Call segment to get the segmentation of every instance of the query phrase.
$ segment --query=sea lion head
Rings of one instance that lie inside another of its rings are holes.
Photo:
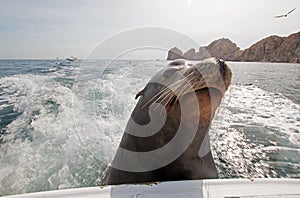
[[[223,60],[215,58],[210,58],[199,62],[192,63],[182,59],[175,60],[169,63],[168,67],[156,73],[151,79],[142,91],[137,94],[136,97],[142,96],[139,102],[142,108],[148,107],[154,103],[160,103],[167,109],[176,105],[180,98],[184,98],[186,102],[193,102],[188,100],[192,93],[196,93],[199,101],[200,99],[203,107],[210,107],[211,111],[204,120],[206,110],[202,110],[202,120],[210,121],[214,112],[219,105],[223,96],[230,85],[232,74],[230,69],[226,63]]]

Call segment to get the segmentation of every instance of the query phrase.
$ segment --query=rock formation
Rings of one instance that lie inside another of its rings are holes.
[[[211,55],[209,51],[208,51],[206,47],[200,47],[199,50],[198,54],[199,60],[203,60],[207,58],[211,57]]]
[[[300,62],[300,32],[298,32],[287,37],[271,36],[261,40],[253,45],[249,48],[245,50],[244,51],[240,60],[243,61],[254,61],[261,62],[259,61],[274,62]]]
[[[175,47],[170,50],[168,52],[167,60],[172,60],[177,59],[184,58],[183,53],[181,50],[176,47]]]
[[[230,61],[235,60],[241,56],[242,52],[235,42],[234,44],[231,40],[228,39],[223,38],[213,41],[213,42],[207,46],[207,49],[211,56],[221,58],[221,59]]]
[[[184,53],[184,57],[189,60],[197,60],[198,58],[196,55],[195,49],[193,48],[191,49],[190,49],[186,52]]]
[[[248,49],[242,50],[234,43],[231,40],[224,38],[219,39],[204,47],[200,47],[198,52],[194,49],[189,50],[183,54],[181,50],[177,48],[171,49],[168,54],[168,60],[172,60],[178,58],[185,58],[189,60],[202,60],[209,57],[217,57],[229,61],[245,61],[260,62],[264,61],[269,62],[296,62],[300,63],[300,32],[289,35],[288,37],[270,36],[254,44],[250,47]]]

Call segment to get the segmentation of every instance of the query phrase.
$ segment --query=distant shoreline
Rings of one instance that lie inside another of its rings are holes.
[[[182,58],[189,60],[202,60],[209,57],[217,57],[222,59],[226,61],[249,62],[268,62],[275,63],[273,62],[284,63],[300,63],[300,31],[290,35],[286,37],[282,37],[274,35],[265,38],[257,42],[246,49],[242,50],[238,47],[236,43],[227,38],[222,38],[214,41],[207,46],[200,46],[198,51],[192,48],[185,52],[182,52],[179,48],[175,47],[168,51],[167,60],[172,60]]]
[[[256,61],[240,61],[230,60],[226,62],[241,63],[246,63],[253,64],[258,63],[263,64],[261,63],[270,64],[300,64],[300,63],[292,62],[291,63],[287,62],[276,62],[260,61],[262,62]],[[16,62],[29,61],[42,61],[53,62],[53,63],[57,60],[51,59],[0,59],[0,63],[3,62],[1,63],[8,61],[6,62],[11,62],[18,61]],[[120,60],[114,60],[117,61],[125,61],[134,63],[141,62],[163,62],[172,61],[170,60],[161,59],[157,60],[145,59],[143,60],[127,59],[124,59]],[[79,64],[78,67],[82,62],[87,61],[111,61],[113,60],[105,59],[88,59],[82,60],[84,59],[80,59],[78,60]],[[201,61],[199,60],[187,60],[192,62],[195,61]],[[0,64],[0,68],[2,66],[4,66]]]

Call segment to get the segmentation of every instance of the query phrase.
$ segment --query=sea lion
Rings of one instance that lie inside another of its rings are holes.
[[[102,185],[108,185],[149,182],[183,180],[213,178],[218,178],[218,174],[210,149],[208,131],[216,110],[219,106],[226,90],[230,85],[232,73],[230,69],[224,61],[216,58],[210,58],[203,61],[192,64],[184,60],[176,60],[170,63],[169,66],[155,74],[142,91],[136,95],[136,99],[140,98],[135,107],[128,122],[117,152],[112,163],[108,168],[106,175],[102,182]]]

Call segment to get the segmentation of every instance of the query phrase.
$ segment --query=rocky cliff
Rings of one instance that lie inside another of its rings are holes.
[[[176,59],[185,58],[182,51],[176,47],[173,48],[168,51],[167,61],[168,60],[172,60]]]
[[[207,50],[210,54],[212,57],[216,57],[221,58],[221,59],[230,61],[235,60],[241,56],[242,52],[238,46],[230,40],[228,39],[223,38],[213,42],[207,46]]]
[[[217,57],[229,61],[252,61],[259,62],[263,61],[270,62],[296,62],[300,63],[300,32],[289,35],[288,37],[270,36],[265,38],[246,49],[242,50],[234,43],[230,40],[225,38],[218,39],[207,46],[200,47],[197,53],[195,49],[191,49],[184,53],[178,48],[173,48],[180,57],[190,60],[202,60],[209,57]],[[174,55],[169,51],[167,59],[170,60],[176,59]]]

